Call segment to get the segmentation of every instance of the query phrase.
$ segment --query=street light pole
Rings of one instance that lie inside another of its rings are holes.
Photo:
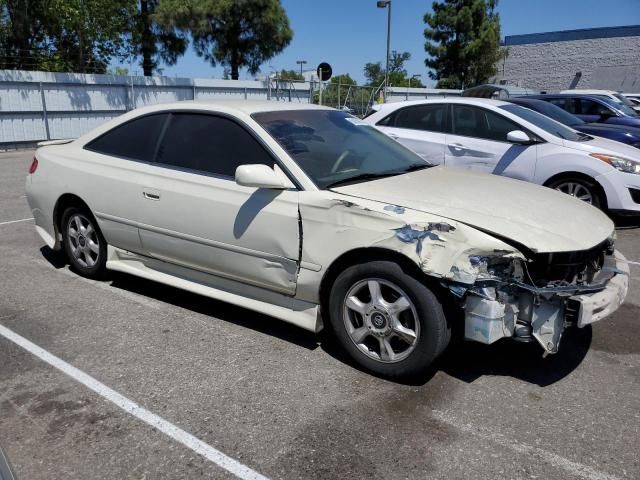
[[[387,8],[388,17],[387,20],[387,35],[386,58],[385,80],[384,83],[384,101],[387,101],[388,88],[389,80],[389,73],[390,51],[390,36],[391,14],[391,0],[377,0],[377,8]]]
[[[300,65],[300,73],[301,77],[303,73],[303,65],[307,63],[307,61],[305,60],[297,60],[296,63]]]
[[[421,77],[421,74],[414,74],[409,78],[407,92],[406,100],[409,100],[409,91],[411,87],[411,81],[414,79]]]

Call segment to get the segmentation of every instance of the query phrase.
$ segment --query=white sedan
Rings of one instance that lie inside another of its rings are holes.
[[[354,361],[378,374],[394,378],[422,372],[446,347],[453,329],[469,339],[489,344],[505,337],[538,342],[546,353],[556,353],[566,325],[584,326],[612,314],[624,300],[628,289],[626,260],[613,248],[614,225],[601,211],[568,196],[524,182],[429,165],[412,152],[348,113],[313,105],[237,102],[233,103],[180,103],[142,108],[123,115],[76,140],[48,142],[37,150],[26,182],[27,197],[40,235],[49,248],[65,250],[73,269],[82,276],[101,277],[110,268],[263,312],[312,331],[319,331],[325,322]]]
[[[640,213],[640,150],[628,145],[578,132],[528,108],[497,100],[470,98],[448,98],[440,99],[393,103],[375,106],[375,111],[364,120],[414,151],[430,163],[502,175],[554,188],[605,210],[627,213]]]

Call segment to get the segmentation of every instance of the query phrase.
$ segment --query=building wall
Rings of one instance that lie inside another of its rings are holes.
[[[506,60],[498,65],[497,82],[503,80],[510,84],[546,91],[554,91],[572,88],[595,88],[619,90],[631,93],[640,91],[640,26],[632,27],[616,27],[604,29],[593,29],[506,37],[504,42],[509,51]],[[581,77],[576,77],[576,72],[581,72]]]

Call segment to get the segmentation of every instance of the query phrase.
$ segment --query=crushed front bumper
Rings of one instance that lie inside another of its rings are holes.
[[[617,272],[610,280],[604,290],[592,294],[572,296],[569,300],[576,302],[579,306],[577,313],[577,326],[581,328],[587,325],[598,321],[608,316],[617,310],[621,306],[625,299],[628,292],[628,284],[630,271],[627,260],[620,252],[615,251],[615,260]]]
[[[535,340],[542,346],[546,353],[557,353],[564,328],[572,324],[582,327],[600,320],[610,315],[617,310],[624,301],[628,291],[629,266],[621,252],[615,251],[608,270],[609,278],[598,286],[546,288],[536,289],[518,285],[515,291],[511,288],[503,289],[499,287],[468,290],[464,305],[465,311],[465,338],[483,343],[490,344],[501,338],[512,337],[521,340]]]

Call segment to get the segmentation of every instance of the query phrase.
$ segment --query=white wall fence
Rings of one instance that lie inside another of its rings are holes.
[[[142,77],[0,70],[0,149],[30,145],[41,140],[78,137],[87,131],[129,110],[147,105],[188,100],[210,100],[233,99],[286,101],[309,103],[313,97],[313,90],[318,86],[308,82],[280,82],[276,85],[273,80],[254,81],[157,77]],[[390,88],[389,101],[416,99],[439,95],[457,95],[458,91],[415,88]]]

